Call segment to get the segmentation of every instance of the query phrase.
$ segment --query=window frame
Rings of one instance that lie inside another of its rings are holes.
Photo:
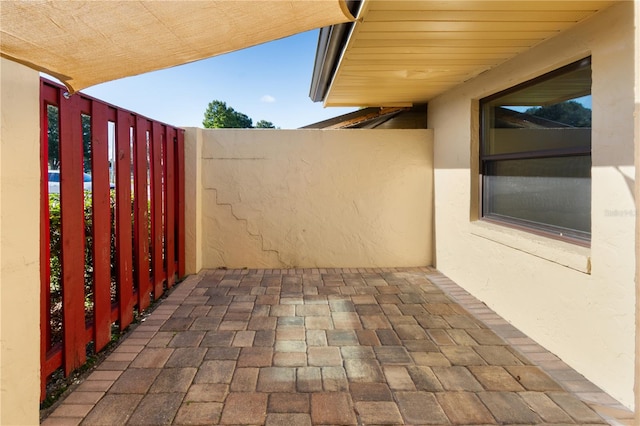
[[[496,161],[507,160],[518,160],[552,158],[587,156],[592,157],[592,143],[587,147],[576,147],[514,152],[513,153],[487,154],[485,149],[486,139],[486,104],[510,94],[536,85],[567,73],[587,67],[591,68],[591,56],[589,56],[509,88],[480,99],[478,104],[479,122],[478,166],[479,182],[478,205],[478,219],[487,222],[516,229],[538,235],[590,248],[591,242],[591,231],[587,232],[572,230],[570,235],[563,233],[561,227],[532,222],[525,219],[514,218],[493,213],[485,214],[485,194],[486,189],[485,178],[489,164]],[[592,95],[592,85],[590,85],[588,94]]]

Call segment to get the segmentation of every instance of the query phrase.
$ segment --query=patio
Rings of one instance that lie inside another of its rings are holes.
[[[632,424],[632,413],[433,268],[379,268],[373,269],[205,270],[186,279],[139,324],[106,359],[55,408],[42,424],[265,424],[272,425],[349,424],[501,424],[505,423]]]

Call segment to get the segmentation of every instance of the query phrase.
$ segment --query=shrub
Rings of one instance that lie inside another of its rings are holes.
[[[54,345],[62,340],[62,264],[61,260],[62,248],[61,221],[61,211],[60,194],[49,194],[50,267],[51,333],[51,344]],[[85,192],[84,201],[84,235],[85,239],[84,262],[84,277],[85,319],[88,323],[93,317],[93,216],[91,192]],[[115,234],[114,230],[115,224],[115,192],[111,191],[110,201],[111,219],[111,231],[110,236],[111,244],[110,253],[111,275],[111,288],[112,300],[115,300],[115,273],[116,263]]]

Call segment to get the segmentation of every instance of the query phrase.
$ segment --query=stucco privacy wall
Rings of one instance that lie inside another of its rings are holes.
[[[201,173],[201,209],[187,207],[187,229],[202,228],[202,240],[196,244],[190,236],[186,244],[193,244],[192,257],[201,246],[201,266],[206,268],[227,267],[273,268],[296,267],[372,267],[429,265],[432,261],[432,149],[431,132],[424,130],[209,130],[187,129],[187,152],[202,152],[200,171],[190,163],[186,165],[187,173]]]
[[[634,64],[638,62],[634,48],[634,2],[625,1],[617,4],[575,27],[430,102],[427,121],[434,134],[435,223],[437,268],[458,283],[599,386],[630,408],[634,402],[635,269],[634,140]],[[592,242],[589,250],[497,226],[490,226],[474,220],[477,209],[477,156],[478,115],[477,100],[592,54]]]
[[[202,238],[203,238],[202,227],[202,129],[196,128],[188,128],[185,132],[185,236],[185,272],[188,274],[197,274],[202,268]]]
[[[8,60],[0,59],[0,281],[0,425],[38,424],[40,348],[39,341],[39,301],[40,297],[39,272],[39,199],[40,195],[39,92],[39,76],[37,72]]]

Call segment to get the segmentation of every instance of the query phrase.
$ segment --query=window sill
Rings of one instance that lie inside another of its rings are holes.
[[[470,231],[472,235],[487,239],[506,246],[572,269],[587,274],[591,274],[590,248],[577,245],[566,242],[553,239],[512,228],[488,222],[488,221],[479,220],[470,223]]]

